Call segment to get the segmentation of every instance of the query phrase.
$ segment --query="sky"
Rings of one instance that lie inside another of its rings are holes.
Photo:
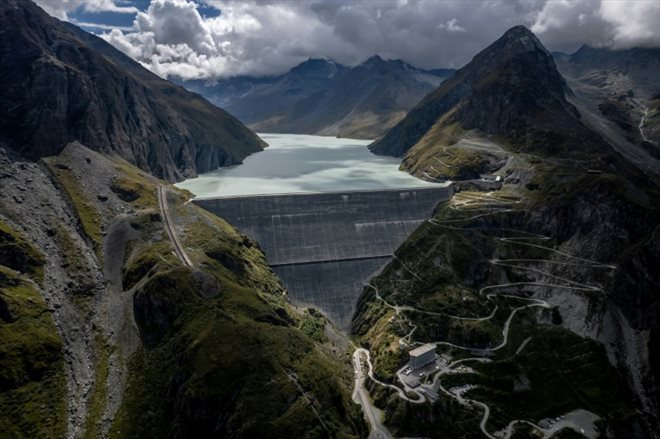
[[[177,76],[186,79],[224,78],[241,75],[264,76],[281,74],[309,58],[329,58],[346,65],[355,65],[374,55],[389,59],[401,59],[419,68],[459,68],[511,27],[521,24],[531,29],[549,50],[571,53],[584,44],[617,49],[639,46],[660,46],[660,0],[307,0],[34,0],[53,16],[73,23],[103,38],[162,77]]]

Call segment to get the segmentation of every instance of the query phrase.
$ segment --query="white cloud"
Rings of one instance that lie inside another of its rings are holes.
[[[458,21],[455,17],[445,23],[441,23],[437,26],[441,29],[446,29],[451,32],[464,32],[467,30],[459,25],[458,26]]]
[[[479,51],[495,40],[510,27],[520,24],[530,27],[550,50],[573,51],[583,43],[599,46],[628,47],[635,45],[660,45],[660,2],[656,0],[475,0],[471,1],[399,0],[332,0],[286,1],[262,0],[152,0],[149,7],[136,15],[132,28],[107,30],[102,37],[161,76],[177,75],[186,78],[226,77],[244,74],[265,75],[281,73],[310,57],[328,57],[344,64],[356,64],[375,54],[392,59],[401,59],[419,67],[460,67]],[[134,10],[129,2],[118,0],[37,0],[42,4],[50,2],[60,5],[59,11],[70,11],[76,8],[91,10],[102,8]],[[217,13],[208,17],[200,14],[200,6],[217,9]]]
[[[538,12],[531,28],[543,40],[544,44],[555,47],[555,49],[569,50],[582,43],[615,48],[624,48],[638,46],[660,46],[660,2],[656,0],[548,0]]]
[[[69,20],[68,13],[79,10],[92,13],[107,12],[130,14],[138,13],[138,9],[134,6],[130,5],[124,0],[33,0],[40,6],[50,14],[60,19],[65,20]]]
[[[492,41],[508,28],[516,24],[515,4],[505,1],[468,3],[426,1],[412,2],[381,0],[358,2],[344,0],[329,2],[319,1],[295,2],[211,0],[197,0],[220,11],[219,15],[208,18],[200,16],[193,0],[153,0],[147,10],[138,14],[131,32],[112,31],[102,35],[107,41],[139,60],[161,76],[177,75],[187,78],[200,78],[246,74],[264,75],[281,73],[310,57],[328,57],[345,64],[355,64],[375,54],[388,58],[399,58],[422,67],[459,67],[488,41]],[[488,13],[489,21],[497,21],[500,25],[484,27],[479,16],[472,13],[481,9]]]
[[[613,26],[613,42],[615,47],[648,46],[657,46],[660,42],[660,2],[656,0],[614,1],[601,1],[599,12],[602,18]]]
[[[88,29],[93,29],[109,31],[116,29],[123,31],[129,32],[133,30],[133,28],[128,26],[119,26],[111,25],[100,23],[81,21],[74,19],[70,19],[69,21],[77,26],[82,27]]]
[[[599,46],[610,44],[611,36],[611,28],[601,17],[598,10],[598,2],[591,0],[555,0],[546,2],[536,15],[535,20],[530,29],[540,37],[545,44],[551,46],[553,50],[571,51],[583,43]]]
[[[118,49],[132,58],[139,60],[144,59],[143,53],[148,52],[145,47],[146,42],[150,42],[154,45],[153,35],[143,34],[139,35],[134,33],[131,38],[127,37],[120,29],[114,29],[109,32],[104,34],[103,38]]]

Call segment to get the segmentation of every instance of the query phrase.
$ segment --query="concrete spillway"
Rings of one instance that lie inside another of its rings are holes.
[[[244,233],[257,240],[265,253],[269,264],[282,280],[294,304],[317,307],[342,328],[348,328],[359,295],[365,283],[389,261],[397,247],[424,221],[430,218],[436,205],[449,199],[454,191],[450,185],[430,188],[272,195],[214,198],[195,200],[198,205],[225,219]]]

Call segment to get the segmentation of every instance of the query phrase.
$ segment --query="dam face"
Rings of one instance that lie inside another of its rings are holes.
[[[244,233],[257,240],[265,253],[269,264],[282,280],[293,303],[302,306],[312,306],[319,309],[338,326],[346,330],[349,326],[358,297],[367,281],[376,274],[390,261],[396,248],[424,221],[430,218],[436,205],[449,199],[453,194],[453,187],[449,185],[430,188],[394,189],[365,191],[264,195],[200,199],[193,202],[225,219]]]

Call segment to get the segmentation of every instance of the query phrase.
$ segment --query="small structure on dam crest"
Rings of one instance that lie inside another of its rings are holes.
[[[244,233],[257,240],[265,253],[269,264],[282,280],[293,303],[302,306],[313,306],[319,309],[342,329],[348,328],[358,297],[367,281],[381,270],[391,259],[396,248],[423,222],[431,217],[435,206],[453,195],[451,183],[430,188],[394,189],[365,191],[285,194],[196,199],[195,203],[225,219]]]

